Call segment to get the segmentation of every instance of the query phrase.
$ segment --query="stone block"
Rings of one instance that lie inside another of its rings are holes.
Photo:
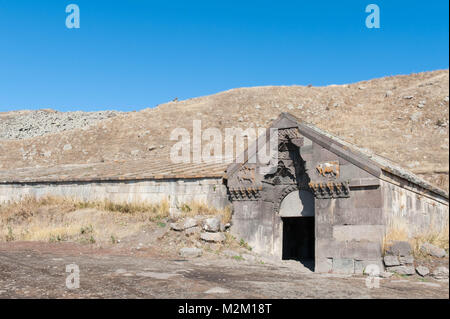
[[[389,246],[386,251],[387,256],[388,255],[401,256],[407,256],[411,255],[412,251],[412,249],[409,243],[405,241],[393,241]]]
[[[411,255],[407,256],[402,256],[398,257],[400,264],[405,265],[409,264],[413,264],[414,262],[414,257]]]
[[[353,259],[341,258],[333,258],[333,260],[332,269],[333,273],[352,274],[353,274],[355,270],[354,265],[354,261]]]
[[[424,266],[418,266],[417,268],[416,266],[416,271],[419,275],[423,277],[429,274],[430,272],[428,268]]]
[[[210,242],[221,242],[225,241],[225,235],[222,233],[204,232],[200,234],[200,238],[205,241]]]
[[[398,266],[388,267],[387,270],[402,275],[414,275],[415,273],[415,269],[413,266],[409,266],[401,265],[403,266]]]

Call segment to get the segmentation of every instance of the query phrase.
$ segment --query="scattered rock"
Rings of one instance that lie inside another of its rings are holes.
[[[428,268],[424,266],[418,266],[417,268],[416,266],[416,271],[419,275],[423,277],[429,274],[430,272]]]
[[[193,218],[186,218],[183,225],[184,229],[187,229],[197,226],[198,224],[197,220]]]
[[[402,265],[404,266],[399,266],[389,267],[388,270],[392,272],[394,272],[401,275],[414,275],[415,273],[416,272],[414,267],[410,266],[406,266]]]
[[[218,294],[229,293],[230,291],[224,288],[219,287],[215,287],[210,289],[204,292],[207,294]]]
[[[193,247],[193,248],[186,247],[181,249],[180,250],[179,252],[180,256],[187,258],[198,257],[202,256],[203,251],[201,250],[203,249]]]
[[[0,126],[0,139],[26,139],[53,133],[76,129],[84,129],[97,123],[100,121],[113,117],[121,113],[122,112],[111,111],[89,112],[76,111],[74,112],[60,112],[52,110],[38,110],[10,118],[1,121]]]
[[[404,265],[407,264],[413,264],[414,262],[414,258],[411,254],[410,256],[400,256],[399,259],[400,264]]]
[[[210,242],[221,242],[225,241],[225,235],[222,233],[204,232],[200,234],[200,238],[205,241]]]
[[[449,271],[447,267],[442,266],[437,268],[433,271],[433,277],[437,279],[448,279],[449,275]]]
[[[442,258],[446,256],[446,253],[444,249],[438,247],[427,242],[421,245],[420,249],[422,252],[427,254],[438,258]]]
[[[411,95],[408,96],[403,96],[403,99],[412,99],[415,97]]]
[[[404,241],[393,241],[387,249],[386,251],[386,255],[397,256],[410,256],[412,252],[411,246],[408,242]]]
[[[383,258],[384,263],[387,267],[394,266],[399,266],[400,264],[399,260],[397,256],[387,255]]]
[[[385,278],[389,278],[394,274],[391,272],[385,271],[381,273],[380,272],[380,277]]]
[[[387,92],[386,90],[385,97],[389,97],[393,95],[393,92],[389,90]]]
[[[177,223],[170,223],[170,225],[169,225],[172,230],[179,231],[183,231],[184,229],[185,228]]]
[[[212,232],[216,232],[220,231],[220,225],[221,223],[219,218],[214,217],[212,218],[208,218],[204,220],[204,224],[203,228],[205,231]]]
[[[185,234],[186,236],[190,236],[194,234],[200,233],[201,231],[201,227],[197,226],[196,227],[192,227],[185,230]]]
[[[72,150],[72,145],[70,144],[65,144],[63,148],[64,151],[67,151]]]

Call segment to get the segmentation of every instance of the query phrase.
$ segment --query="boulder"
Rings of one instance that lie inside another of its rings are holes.
[[[197,226],[198,224],[197,220],[193,218],[186,218],[183,224],[184,229],[187,229]]]
[[[202,249],[196,248],[195,247],[193,248],[186,247],[181,249],[180,250],[179,252],[180,256],[187,258],[198,257],[202,255]]]
[[[200,233],[201,231],[201,227],[197,226],[193,227],[192,227],[185,230],[185,234],[186,236],[190,236],[194,234]]]
[[[200,234],[200,238],[205,241],[210,242],[221,242],[225,241],[225,235],[222,233],[214,232],[216,233],[208,232],[204,232]]]
[[[430,272],[428,268],[424,266],[418,266],[417,268],[416,266],[416,271],[419,275],[423,277],[429,274]]]
[[[408,242],[404,241],[393,241],[391,245],[387,248],[386,253],[386,255],[399,256],[410,256],[412,252],[412,250],[411,246]]]
[[[221,222],[219,218],[215,217],[211,218],[209,218],[205,219],[203,229],[208,232],[219,232],[220,230],[220,226]]]
[[[383,259],[385,266],[389,267],[392,266],[398,266],[400,265],[399,258],[397,256],[386,255]]]
[[[420,250],[424,253],[435,257],[442,258],[446,256],[446,254],[445,250],[429,243],[425,243],[421,245]]]
[[[410,266],[406,266],[402,265],[404,266],[399,266],[389,267],[388,270],[392,272],[394,272],[401,275],[414,275],[415,273],[416,272],[414,267]]]

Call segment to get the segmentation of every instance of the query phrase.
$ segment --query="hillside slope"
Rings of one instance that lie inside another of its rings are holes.
[[[170,140],[170,132],[178,126],[192,131],[193,120],[202,120],[202,128],[216,127],[222,130],[229,127],[266,127],[282,112],[288,112],[303,120],[340,137],[349,142],[372,151],[423,177],[434,184],[448,190],[449,142],[449,70],[434,71],[408,75],[386,77],[347,85],[334,85],[325,87],[281,86],[238,88],[212,95],[181,101],[175,101],[137,112],[117,113],[113,117],[99,118],[82,127],[68,130],[48,129],[46,134],[29,138],[19,134],[7,136],[21,136],[21,138],[0,139],[0,170],[12,170],[17,168],[51,166],[55,165],[123,161],[158,158],[166,158],[171,146],[176,142]],[[11,130],[11,126],[6,127],[6,119],[28,115],[29,111],[0,114],[0,130]]]

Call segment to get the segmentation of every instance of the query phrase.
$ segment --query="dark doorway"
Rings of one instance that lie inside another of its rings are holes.
[[[315,234],[314,231],[314,217],[282,217],[283,225],[283,243],[282,260],[296,260],[301,262],[310,269],[314,267]]]

